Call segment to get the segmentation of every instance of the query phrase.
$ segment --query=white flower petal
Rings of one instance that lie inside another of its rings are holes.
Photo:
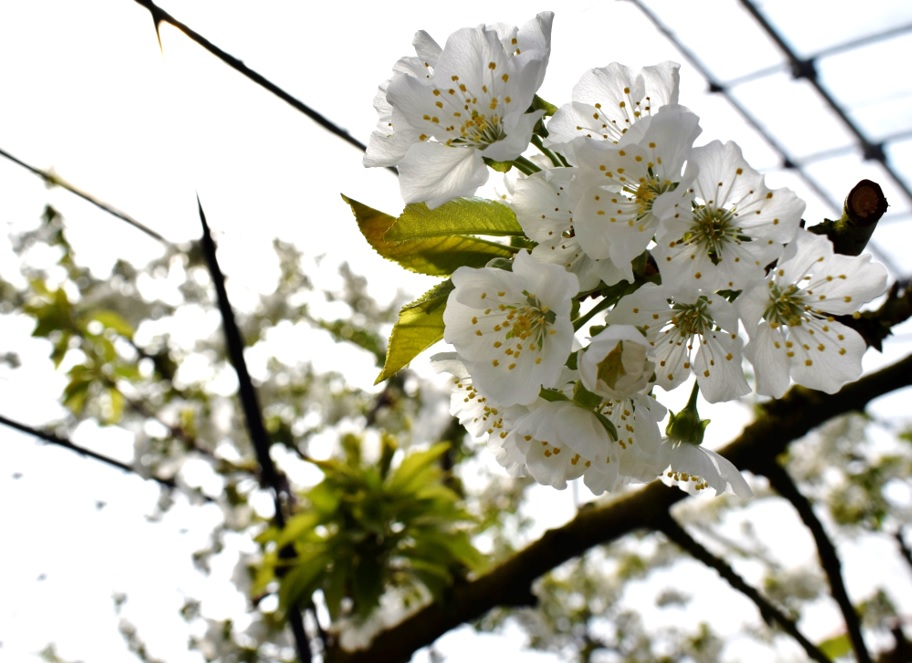
[[[481,394],[502,405],[529,404],[537,398],[542,386],[551,388],[556,385],[573,343],[574,331],[569,317],[571,300],[578,293],[578,279],[559,266],[541,263],[526,252],[520,252],[514,260],[512,272],[494,268],[473,269],[461,266],[452,276],[454,287],[444,312],[445,340],[454,345],[472,377],[473,384]]]
[[[699,493],[707,487],[715,489],[717,497],[728,490],[739,497],[746,498],[753,495],[752,490],[738,469],[724,457],[713,451],[704,447],[686,443],[676,443],[668,441],[667,446],[670,470],[663,476],[663,480],[670,479],[685,491],[692,493]]]
[[[412,145],[403,159],[399,162],[400,184],[403,199],[407,203],[426,202],[428,207],[433,209],[452,199],[473,194],[477,188],[487,181],[489,173],[478,151],[470,149],[455,149],[449,148],[438,142],[423,142]]]

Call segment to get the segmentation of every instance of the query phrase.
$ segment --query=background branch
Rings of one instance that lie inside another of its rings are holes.
[[[273,493],[276,526],[283,529],[286,522],[284,506],[290,496],[285,483],[280,481],[269,451],[270,440],[263,421],[261,408],[244,357],[244,344],[227,293],[224,276],[218,264],[215,245],[200,202],[197,200],[200,219],[203,231],[201,244],[208,268],[215,287],[218,307],[221,315],[228,354],[238,379],[238,395],[244,412],[246,425],[261,469],[263,482]],[[310,663],[312,656],[309,640],[305,631],[301,611],[295,607],[288,611],[288,621],[293,634],[300,663]],[[312,615],[321,633],[315,609]],[[293,549],[287,548],[288,554],[294,556]]]
[[[830,659],[798,630],[796,623],[755,589],[746,583],[727,562],[712,553],[689,535],[670,515],[670,513],[653,521],[655,528],[690,555],[705,565],[716,570],[732,587],[742,593],[758,607],[762,617],[767,624],[777,624],[789,635],[799,643],[811,659],[823,663],[830,663]]]
[[[788,473],[774,458],[770,458],[762,472],[767,476],[773,489],[792,504],[815,540],[821,565],[827,577],[833,597],[842,612],[846,626],[857,660],[861,663],[870,663],[872,660],[864,641],[859,617],[848,595],[842,575],[841,563],[833,543],[828,536],[821,522],[814,512],[812,504],[801,492]]]
[[[44,431],[40,430],[0,415],[0,424],[54,445],[67,449],[82,456],[119,469],[124,472],[135,475],[143,479],[153,481],[171,490],[175,489],[182,490],[173,478],[165,478],[152,475],[142,475],[131,465],[117,460],[78,445],[66,438]],[[214,502],[214,499],[200,492],[193,492],[207,502]]]

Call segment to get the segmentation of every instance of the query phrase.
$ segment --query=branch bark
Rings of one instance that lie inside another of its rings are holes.
[[[466,584],[454,587],[448,600],[430,604],[376,636],[368,649],[356,651],[332,650],[325,653],[327,663],[375,663],[405,661],[413,653],[462,623],[479,617],[492,608],[503,605],[528,605],[535,602],[531,584],[544,573],[598,545],[609,543],[639,529],[656,529],[656,519],[664,518],[674,504],[688,496],[684,493],[656,482],[603,505],[583,507],[575,518],[562,527],[547,531],[542,537],[488,573]],[[833,417],[850,411],[861,411],[875,398],[912,385],[912,359],[911,355],[898,362],[847,385],[836,394],[829,395],[799,387],[793,388],[780,400],[770,403],[759,417],[720,452],[739,467],[757,473],[792,442]]]

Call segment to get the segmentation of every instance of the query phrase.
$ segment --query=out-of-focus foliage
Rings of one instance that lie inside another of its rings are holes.
[[[376,610],[384,593],[396,589],[404,596],[406,604],[422,601],[427,593],[438,599],[452,583],[481,568],[483,560],[470,541],[466,526],[472,518],[460,505],[460,496],[447,486],[438,461],[450,446],[445,442],[406,454],[396,466],[392,466],[398,445],[391,436],[382,436],[380,458],[373,462],[363,457],[361,440],[352,434],[342,438],[343,458],[315,462],[326,478],[302,494],[301,512],[291,517],[284,528],[269,528],[257,538],[268,549],[253,589],[257,595],[277,580],[281,608],[306,604],[317,589],[321,591],[332,621],[352,613],[363,620]]]

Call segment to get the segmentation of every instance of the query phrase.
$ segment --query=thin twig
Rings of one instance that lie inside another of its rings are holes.
[[[906,542],[904,536],[904,532],[902,526],[895,531],[894,537],[897,542],[901,555],[910,567],[912,570],[912,550]]]
[[[244,358],[244,343],[228,297],[224,275],[218,263],[215,243],[210,232],[201,203],[197,198],[199,215],[203,231],[201,245],[216,292],[217,302],[222,319],[228,355],[237,375],[239,386],[239,395],[249,435],[261,469],[263,483],[273,492],[276,524],[282,529],[286,523],[282,499],[286,494],[270,455],[270,440],[264,424],[258,398]],[[313,658],[300,610],[293,609],[288,611],[288,618],[294,637],[300,663],[309,663]],[[312,618],[317,619],[316,611]]]
[[[127,214],[121,211],[67,182],[57,175],[48,171],[37,168],[21,160],[0,148],[0,155],[40,177],[49,185],[58,186],[83,199],[102,210],[126,222],[135,228],[164,244],[171,244],[164,237]]]
[[[134,0],[140,5],[147,9],[153,17],[157,36],[161,22],[168,23],[182,32],[188,37],[227,65],[285,102],[298,111],[302,113],[326,130],[362,151],[366,151],[367,146],[340,127],[254,70],[250,68],[237,58],[218,47],[202,35],[177,19],[150,0]],[[387,169],[398,175],[398,171],[391,167]]]
[[[799,489],[788,473],[776,460],[771,458],[761,471],[769,479],[771,487],[792,504],[815,540],[821,565],[828,579],[832,595],[842,613],[852,645],[859,663],[871,663],[872,659],[863,638],[860,619],[848,595],[842,575],[841,563],[834,545],[816,514],[811,503]]]
[[[183,490],[174,480],[151,475],[143,475],[130,465],[78,445],[66,438],[35,428],[0,415],[0,424],[54,445],[67,449],[84,457],[92,459],[143,479],[153,481],[171,490]],[[202,493],[193,493],[208,502],[214,502],[214,499]]]
[[[660,532],[690,555],[705,565],[716,570],[732,587],[743,594],[757,606],[764,621],[768,624],[776,623],[790,636],[798,642],[811,659],[823,663],[830,663],[830,659],[798,630],[797,623],[744,581],[727,562],[712,553],[689,535],[667,512],[666,514],[650,523]]]

